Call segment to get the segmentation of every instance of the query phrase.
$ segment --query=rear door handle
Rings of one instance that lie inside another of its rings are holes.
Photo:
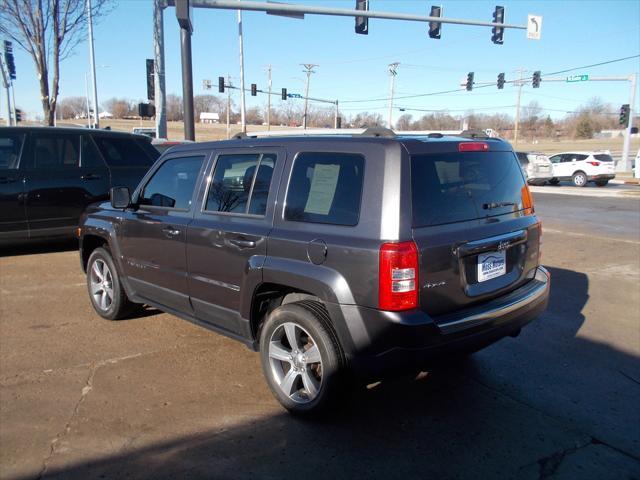
[[[257,245],[255,241],[240,239],[232,239],[228,241],[234,245],[241,248],[253,248]]]
[[[92,174],[90,173],[88,174],[82,175],[81,178],[83,180],[96,180],[101,178],[101,176],[96,174]]]
[[[178,229],[174,227],[169,226],[162,229],[163,233],[168,237],[171,238],[180,235],[181,231]]]

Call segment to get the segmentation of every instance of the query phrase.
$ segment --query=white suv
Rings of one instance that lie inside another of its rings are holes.
[[[603,186],[607,185],[608,181],[615,178],[615,163],[609,152],[603,151],[595,152],[566,152],[557,154],[550,157],[553,168],[553,178],[548,182],[555,184],[562,180],[571,180],[575,186],[584,187],[591,181],[595,182],[597,186]]]

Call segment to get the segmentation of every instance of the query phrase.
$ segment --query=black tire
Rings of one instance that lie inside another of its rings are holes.
[[[100,247],[95,249],[91,254],[87,263],[86,274],[89,297],[94,310],[102,317],[109,320],[116,320],[124,318],[131,314],[136,309],[137,304],[132,303],[128,298],[123,288],[115,265],[108,249]],[[102,290],[95,290],[95,282],[100,280],[100,276],[96,273],[95,268],[102,270],[104,281]],[[112,298],[109,300],[107,291],[110,284],[112,294]],[[101,303],[106,294],[108,303]],[[108,275],[104,270],[101,265],[108,269]]]
[[[607,185],[609,181],[608,179],[604,180],[599,180],[595,181],[596,186],[601,187],[603,187]]]
[[[572,183],[577,187],[584,187],[588,184],[588,179],[587,174],[581,171],[578,171],[573,174],[572,179]]]
[[[344,354],[325,308],[321,303],[313,301],[302,301],[282,305],[271,312],[262,327],[260,335],[260,356],[264,375],[273,394],[283,407],[293,414],[301,416],[314,416],[327,411],[338,400],[344,375]],[[305,353],[311,351],[312,345],[318,346],[321,363],[295,363],[291,357],[287,360],[272,359],[272,344],[295,357],[295,352]],[[294,341],[298,344],[303,344],[299,350],[289,345],[287,328],[291,328],[291,324],[297,327],[293,330],[300,336]],[[305,382],[305,374],[307,383],[310,377],[315,380],[316,394],[309,395]],[[286,377],[296,378],[291,382],[290,395],[285,394],[284,388]]]
[[[559,179],[554,177],[555,178],[551,178],[548,182],[552,185],[557,185],[561,182],[560,181]]]

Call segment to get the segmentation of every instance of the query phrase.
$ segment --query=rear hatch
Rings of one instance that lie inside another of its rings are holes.
[[[540,154],[532,154],[533,160],[534,170],[534,174],[543,175],[552,175],[552,165],[548,157],[544,155]]]
[[[610,154],[604,153],[599,154],[594,154],[593,156],[598,162],[602,162],[598,166],[598,173],[607,174],[615,174],[615,164],[614,160]]]
[[[419,307],[432,316],[450,313],[506,294],[533,278],[539,255],[539,225],[533,213],[532,200],[517,158],[505,142],[461,142],[471,151],[458,151],[458,146],[443,153],[415,154],[411,156],[411,168],[413,237],[419,252]]]

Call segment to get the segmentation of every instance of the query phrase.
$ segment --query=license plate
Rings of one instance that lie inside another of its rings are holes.
[[[483,282],[500,276],[506,274],[506,256],[505,251],[499,251],[495,252],[490,252],[478,255],[477,277],[479,282]]]

